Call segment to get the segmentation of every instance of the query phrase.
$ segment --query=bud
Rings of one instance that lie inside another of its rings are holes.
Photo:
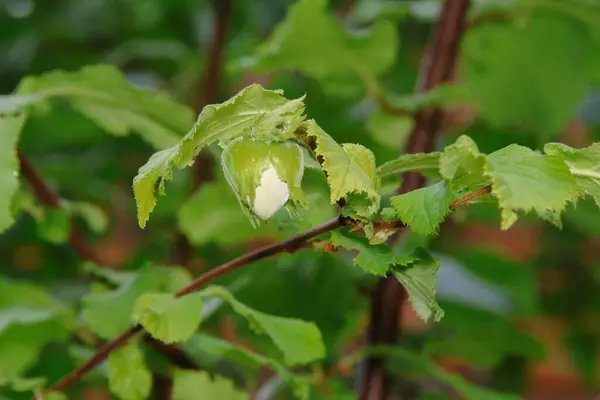
[[[255,227],[260,222],[256,217],[266,221],[285,205],[288,212],[293,214],[297,206],[304,206],[306,200],[301,185],[304,168],[303,153],[299,145],[292,141],[267,143],[263,141],[241,138],[230,143],[224,150],[221,158],[223,170],[226,178],[235,193],[242,208],[248,216]]]

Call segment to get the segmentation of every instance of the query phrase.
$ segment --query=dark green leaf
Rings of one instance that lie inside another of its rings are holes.
[[[69,214],[64,210],[47,208],[49,209],[44,210],[41,220],[38,221],[37,228],[37,232],[42,239],[54,244],[61,244],[66,242],[70,233],[70,219]]]
[[[406,289],[413,308],[420,318],[427,322],[431,321],[438,322],[444,317],[444,312],[438,304],[435,295],[437,280],[437,274],[440,264],[439,260],[434,260],[424,249],[417,249],[414,255],[405,259],[405,265],[395,267],[392,271],[393,275],[401,282]]]
[[[369,244],[368,240],[356,234],[345,233],[345,234],[335,231],[331,233],[330,241],[333,245],[342,247],[349,250],[357,250],[358,254],[354,259],[354,263],[361,268],[370,273],[376,275],[385,276],[387,271],[394,263],[396,259],[387,245],[378,245],[374,246]]]
[[[418,189],[402,195],[395,196],[390,199],[392,206],[402,222],[408,225],[409,228],[418,234],[429,235],[436,233],[440,224],[450,212],[449,207],[453,200],[452,194],[448,192],[445,180],[432,185],[424,188]]]
[[[63,98],[68,100],[73,107],[110,133],[123,137],[133,130],[158,150],[174,145],[189,129],[193,122],[193,112],[188,108],[175,102],[167,94],[149,92],[132,86],[114,66],[106,65],[86,66],[77,72],[55,71],[36,77],[32,76],[24,79],[17,90],[18,94],[40,94],[47,98]]]
[[[84,320],[91,329],[98,335],[103,338],[110,339],[115,337],[130,326],[132,322],[131,317],[134,305],[138,298],[144,293],[156,291],[161,287],[161,276],[148,267],[131,276],[119,289],[93,293],[86,295],[83,299],[83,308],[82,315]]]
[[[44,345],[50,342],[66,340],[74,324],[74,317],[71,310],[48,294],[41,288],[25,283],[3,279],[0,282],[0,355],[0,378],[7,378],[17,376],[25,372],[36,360]]]
[[[251,308],[237,301],[228,291],[221,287],[217,286],[212,286],[200,292],[203,297],[218,297],[226,301],[231,305],[235,312],[247,319],[253,329],[259,333],[263,333],[269,336],[283,354],[285,360],[288,365],[305,364],[315,361],[324,357],[325,353],[325,349],[319,329],[312,323],[296,319],[280,317],[266,314]]]

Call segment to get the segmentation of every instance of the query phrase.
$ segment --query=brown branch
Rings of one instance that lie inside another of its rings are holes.
[[[216,103],[219,99],[219,91],[221,80],[223,59],[233,0],[213,0],[212,5],[215,16],[212,38],[207,54],[207,66],[203,77],[201,87],[194,91],[197,95],[190,100],[190,106],[199,113],[206,105]],[[196,157],[192,170],[192,179],[193,191],[197,190],[199,186],[212,178],[212,159],[205,151]],[[185,235],[178,233],[173,248],[173,263],[180,265],[188,264],[192,254],[192,249]]]
[[[96,366],[106,359],[111,352],[126,344],[131,337],[142,331],[142,327],[138,325],[129,328],[116,338],[100,347],[88,361],[75,369],[68,375],[53,385],[50,389],[50,391],[63,391],[79,380]]]
[[[241,267],[282,252],[292,252],[297,249],[303,247],[304,242],[315,237],[338,228],[349,223],[349,220],[342,217],[338,217],[289,239],[278,242],[258,249],[241,256],[207,272],[199,277],[189,285],[183,288],[176,293],[176,297],[180,297],[195,291],[199,288],[219,277]]]
[[[19,149],[18,156],[21,167],[21,173],[32,189],[37,197],[42,203],[51,208],[58,209],[62,208],[60,204],[60,200],[58,196],[45,182],[36,171],[33,166],[23,153]],[[92,247],[88,245],[84,235],[72,222],[71,225],[68,243],[82,259],[95,263],[99,263],[99,259],[96,253]]]
[[[460,198],[452,202],[450,206],[450,210],[455,210],[463,207],[467,205],[470,201],[480,197],[486,194],[491,193],[492,187],[493,186],[489,185],[475,191],[471,192]]]
[[[191,100],[190,103],[194,110],[199,111],[203,109],[206,105],[216,103],[218,99],[221,80],[223,58],[232,7],[232,0],[212,0],[212,6],[214,14],[214,29],[212,33],[212,39],[209,47],[207,56],[208,64],[202,80],[202,86],[195,91],[200,95]]]
[[[24,154],[19,149],[18,153],[21,169],[21,174],[28,183],[38,199],[46,206],[57,209],[61,209],[60,199],[58,195],[47,185]],[[84,235],[73,223],[71,223],[70,232],[68,243],[82,259],[99,264],[99,259],[95,250],[88,244]],[[169,346],[157,341],[147,336],[146,340],[173,363],[184,368],[190,368],[194,367],[193,361],[181,350],[173,346]],[[97,354],[107,354],[114,349],[108,344],[101,347]],[[90,277],[95,280],[103,280],[95,276]],[[82,373],[88,372],[84,370]],[[70,381],[67,385],[71,385]]]
[[[261,248],[241,256],[211,270],[200,276],[190,284],[179,291],[174,296],[180,297],[195,291],[201,287],[221,276],[230,272],[259,260],[265,259],[282,252],[292,252],[296,249],[302,248],[304,243],[309,240],[324,233],[331,231],[349,223],[348,219],[342,217],[338,217],[289,239],[278,242]],[[126,344],[131,337],[143,330],[140,325],[136,325],[129,328],[115,339],[105,344],[87,361],[56,383],[50,387],[49,391],[63,391],[79,380],[92,369],[106,359],[111,352]]]
[[[435,28],[432,44],[422,62],[417,91],[426,92],[443,83],[450,81],[457,56],[459,45],[464,29],[467,11],[470,5],[470,0],[446,0],[443,5],[442,13]],[[399,333],[399,312],[406,297],[405,291],[400,283],[392,276],[380,281],[371,299],[370,323],[367,340],[369,345],[387,344],[388,345],[396,343]],[[417,113],[414,127],[407,144],[407,153],[426,153],[432,151],[442,124],[442,111],[438,108]],[[382,358],[370,357],[366,361],[364,375],[361,382],[360,395],[361,400],[386,400],[389,396],[392,380],[386,372]],[[399,194],[406,193],[424,186],[426,178],[417,172],[404,173],[401,187],[397,190]],[[404,233],[406,229],[401,229],[395,239]]]
[[[300,249],[311,248],[317,242],[313,238],[341,227],[354,224],[350,219],[339,216],[323,224],[288,239],[268,245],[234,259],[211,270],[198,277],[191,283],[177,292],[175,297],[181,297],[191,293],[220,277],[252,263],[282,253],[292,253]],[[126,344],[129,339],[135,334],[144,331],[139,324],[131,327],[112,341],[104,345],[87,361],[51,387],[50,391],[63,391],[79,380],[92,369],[103,361],[113,351]],[[175,352],[177,349],[151,338],[151,343],[160,353],[170,355],[170,359],[179,359],[177,365],[186,368],[191,368],[194,364],[186,356]],[[464,206],[467,202],[490,192],[491,188],[487,187],[468,194],[453,202],[450,208],[454,209]],[[146,338],[151,337],[147,333]]]

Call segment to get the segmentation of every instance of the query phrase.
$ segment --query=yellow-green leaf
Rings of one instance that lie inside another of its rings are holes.
[[[148,293],[141,296],[137,301],[134,307],[133,314],[133,319],[140,324],[155,338],[166,343],[182,342],[189,338],[199,326],[201,319],[201,315],[203,302],[201,298],[196,295],[189,295],[177,298],[173,294],[159,293]]]
[[[351,144],[340,145],[319,127],[313,120],[306,122],[306,132],[308,137],[316,140],[315,154],[323,159],[323,168],[326,172],[330,191],[330,203],[334,204],[345,196],[352,195],[355,204],[354,209],[351,201],[350,207],[358,217],[368,218],[379,210],[380,198],[378,191],[380,183],[376,171],[374,157],[370,151],[362,146]]]
[[[148,398],[152,387],[152,375],[146,366],[142,353],[139,347],[135,342],[110,353],[107,364],[108,380],[110,390],[122,400],[143,400]]]

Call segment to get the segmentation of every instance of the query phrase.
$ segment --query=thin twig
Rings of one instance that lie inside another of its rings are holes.
[[[302,248],[303,243],[315,237],[338,228],[349,223],[348,219],[341,217],[337,217],[325,223],[289,239],[281,241],[277,243],[266,246],[241,256],[209,271],[198,278],[175,294],[176,297],[181,297],[194,291],[221,276],[256,261],[267,258],[282,252],[292,252],[296,249]],[[106,359],[111,352],[126,344],[129,339],[137,333],[142,332],[142,328],[139,324],[129,328],[115,339],[102,346],[90,359],[67,375],[62,379],[50,387],[49,391],[63,391],[79,380],[92,369]]]
[[[56,209],[61,209],[60,199],[56,193],[50,188],[35,170],[33,166],[23,153],[19,149],[18,156],[21,167],[21,174],[28,183],[40,201],[47,206]],[[81,258],[95,263],[99,263],[99,258],[93,248],[89,246],[82,232],[71,222],[70,232],[68,240],[70,247],[74,249]]]
[[[190,284],[177,292],[174,296],[180,297],[190,293],[219,277],[241,267],[282,252],[292,252],[298,248],[302,248],[303,243],[321,234],[331,231],[349,223],[349,220],[342,217],[337,217],[325,223],[291,238],[258,249],[241,256],[207,272],[199,277]]]
[[[222,276],[245,266],[281,253],[292,253],[300,249],[311,248],[315,241],[311,239],[344,226],[353,224],[352,220],[339,216],[323,224],[285,240],[265,246],[234,259],[207,272],[200,276],[187,286],[178,291],[174,296],[181,297],[191,293]],[[124,345],[134,335],[142,331],[140,324],[131,327],[112,341],[104,345],[87,361],[51,387],[50,391],[63,391],[80,379],[93,368],[100,363],[114,350]],[[464,205],[470,200],[486,194],[490,191],[478,190],[479,191],[467,194],[453,203]],[[158,350],[166,345],[154,341],[153,346]],[[185,364],[186,360],[181,360],[180,364]]]
[[[21,167],[21,174],[28,183],[38,199],[44,204],[49,207],[57,209],[61,208],[60,198],[45,182],[25,155],[19,149],[18,156]],[[71,223],[70,232],[68,243],[82,259],[99,264],[99,259],[94,248],[88,244],[84,235],[73,223]],[[173,346],[163,344],[150,337],[146,337],[147,341],[172,362],[177,365],[184,368],[192,368],[194,365],[193,361],[181,350]],[[90,275],[90,277],[96,281],[102,281],[112,286],[111,282],[107,282],[98,276]],[[108,352],[112,351],[108,343],[98,350],[100,354],[108,348]]]
[[[460,41],[465,27],[467,11],[470,5],[470,0],[448,0],[443,2],[443,8],[434,32],[433,40],[427,53],[423,59],[417,85],[417,92],[427,92],[439,85],[450,81],[457,56]],[[368,345],[396,344],[399,334],[399,312],[406,297],[406,293],[400,282],[391,276],[381,280],[371,299],[370,323],[367,340]],[[442,124],[442,113],[440,108],[419,111],[415,117],[415,126],[409,138],[406,149],[408,153],[427,153],[432,151]],[[360,383],[360,400],[386,400],[389,396],[392,380],[386,372],[383,359],[375,357],[368,357],[365,363],[364,374]],[[403,194],[423,187],[426,181],[424,176],[414,171],[403,175],[402,184],[396,193]],[[397,240],[407,229],[400,229],[393,240]]]
[[[115,339],[105,344],[98,349],[90,359],[80,366],[75,369],[70,373],[52,386],[49,390],[60,392],[65,390],[79,380],[96,366],[106,359],[111,352],[126,344],[131,337],[143,330],[140,324],[129,328]]]
[[[480,197],[491,192],[493,186],[489,185],[482,188],[472,192],[468,193],[464,196],[452,202],[450,206],[450,210],[455,210],[463,207],[467,205],[470,201]]]

